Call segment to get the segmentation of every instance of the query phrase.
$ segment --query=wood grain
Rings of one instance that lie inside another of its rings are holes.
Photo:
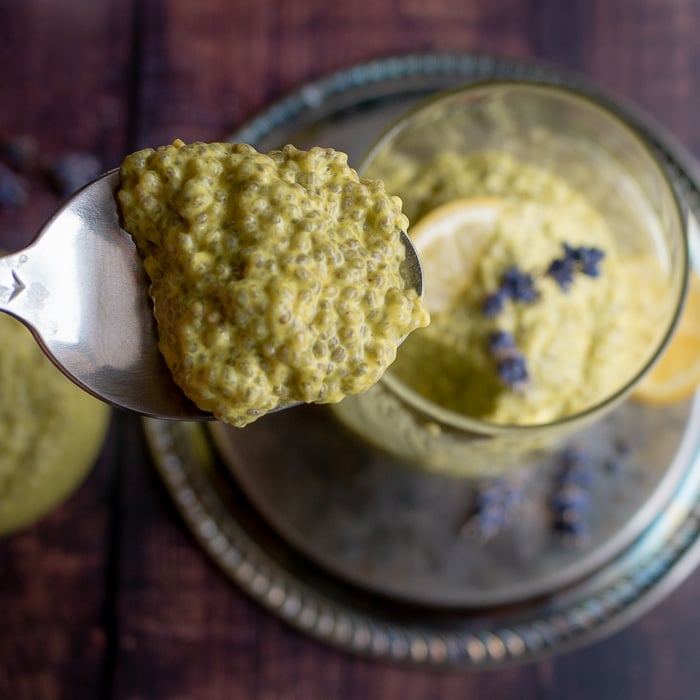
[[[110,435],[95,470],[78,493],[43,522],[0,542],[0,698],[152,700],[286,699],[417,700],[470,697],[581,700],[590,698],[691,700],[700,684],[700,636],[695,611],[700,610],[700,574],[696,573],[670,598],[626,630],[586,649],[519,668],[487,673],[436,673],[367,662],[325,647],[278,622],[234,588],[203,555],[181,522],[153,470],[137,418],[116,413]],[[0,134],[29,133],[49,156],[76,149],[97,153],[106,168],[117,164],[126,151],[181,139],[220,139],[263,106],[313,78],[370,58],[417,51],[462,51],[538,57],[581,72],[643,107],[700,155],[700,132],[694,127],[700,105],[695,76],[700,65],[699,8],[695,0],[430,0],[371,0],[346,3],[317,0],[145,0],[65,0],[57,4],[40,0],[0,0]],[[15,248],[28,242],[59,200],[38,182],[30,182],[31,207],[0,211],[0,247]]]

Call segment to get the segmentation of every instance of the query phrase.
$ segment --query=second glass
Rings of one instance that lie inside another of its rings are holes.
[[[398,120],[378,141],[358,168],[363,176],[385,180],[389,192],[400,196],[413,226],[439,206],[468,198],[504,198],[538,202],[542,182],[527,173],[547,172],[584,197],[612,234],[616,252],[623,256],[641,256],[653,266],[653,277],[662,281],[655,292],[656,320],[633,365],[620,369],[605,353],[595,356],[596,369],[611,365],[598,399],[574,411],[543,419],[544,411],[499,421],[474,415],[436,400],[437,393],[421,389],[443,380],[440,368],[429,360],[400,371],[392,367],[378,384],[365,394],[348,398],[333,408],[338,418],[365,440],[398,458],[429,470],[463,476],[494,475],[515,469],[535,459],[539,451],[604,415],[630,394],[665,348],[680,313],[687,283],[688,257],[684,215],[672,185],[649,145],[630,125],[591,98],[565,88],[528,83],[492,82],[473,84],[430,100]],[[521,164],[526,177],[514,177],[497,168],[474,173],[479,154],[496,154],[494,158]],[[452,163],[442,177],[431,177],[439,163]],[[431,294],[431,275],[426,270],[426,294]],[[567,216],[565,207],[559,220],[565,227]]]

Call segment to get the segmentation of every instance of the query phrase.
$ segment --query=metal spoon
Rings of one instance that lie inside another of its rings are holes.
[[[193,404],[176,384],[158,348],[156,324],[148,291],[149,283],[141,259],[131,238],[120,226],[116,195],[119,184],[119,171],[113,170],[84,187],[63,205],[45,225],[33,243],[22,251],[0,258],[0,311],[10,314],[27,326],[42,349],[62,373],[87,392],[114,406],[160,419],[207,420],[213,417]],[[422,294],[422,271],[416,252],[407,235],[402,235],[407,252],[402,274],[410,285]]]

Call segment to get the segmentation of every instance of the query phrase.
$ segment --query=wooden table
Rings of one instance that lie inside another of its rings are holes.
[[[407,669],[364,661],[322,646],[277,621],[233,587],[198,548],[177,515],[154,470],[136,417],[116,412],[102,455],[82,489],[38,525],[0,541],[0,700],[109,699],[328,698],[402,700],[449,698],[590,698],[690,700],[700,693],[700,572],[694,574],[661,605],[621,633],[582,650],[534,664],[498,672],[442,673]],[[31,134],[49,158],[73,150],[96,153],[105,168],[115,166],[128,151],[173,140],[217,140],[277,97],[313,78],[370,58],[417,51],[483,52],[544,58],[585,74],[642,106],[700,156],[698,69],[700,65],[700,7],[696,0],[374,0],[330,3],[319,0],[147,0],[0,0],[0,135]],[[0,211],[0,246],[13,249],[27,243],[58,201],[55,195],[32,183],[30,206]]]

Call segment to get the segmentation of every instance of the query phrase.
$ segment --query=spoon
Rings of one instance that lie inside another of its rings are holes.
[[[16,318],[27,326],[44,352],[62,373],[87,392],[113,406],[155,418],[181,420],[211,420],[213,416],[194,405],[176,384],[158,348],[156,323],[148,290],[150,282],[131,236],[121,228],[116,196],[119,185],[119,170],[112,170],[75,193],[48,221],[30,246],[21,251],[0,258],[0,310]],[[407,235],[401,234],[407,252],[401,273],[409,285],[422,295],[422,272],[419,259]]]

